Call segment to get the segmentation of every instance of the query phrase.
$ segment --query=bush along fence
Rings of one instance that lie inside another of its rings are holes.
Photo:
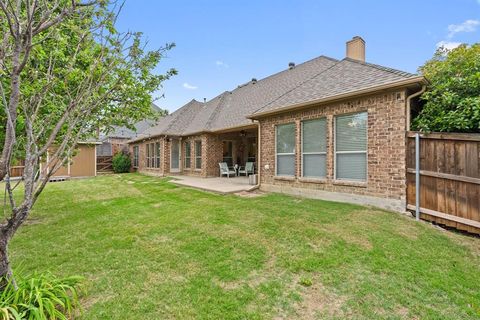
[[[415,211],[419,218],[472,233],[480,234],[480,134],[438,133],[431,133],[407,132],[407,209]]]

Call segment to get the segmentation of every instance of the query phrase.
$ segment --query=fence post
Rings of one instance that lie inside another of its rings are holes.
[[[420,217],[420,137],[419,133],[416,133],[415,136],[415,194],[415,206],[416,220],[418,221]]]

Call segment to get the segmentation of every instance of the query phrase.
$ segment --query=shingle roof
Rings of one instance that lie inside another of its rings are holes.
[[[417,75],[373,64],[358,61],[353,59],[345,58],[295,88],[286,92],[281,96],[258,109],[253,115],[269,111],[273,111],[283,107],[304,103],[351,92],[359,91],[363,89],[374,87],[417,77]]]
[[[201,132],[216,131],[236,127],[246,126],[252,123],[247,117],[275,111],[282,108],[303,103],[313,102],[319,99],[332,97],[379,86],[398,82],[402,80],[418,78],[417,75],[377,65],[346,58],[342,60],[321,56],[257,81],[253,80],[237,87],[233,90],[225,92],[205,103],[200,103],[194,99],[170,115],[163,118],[153,127],[146,130],[142,136],[147,137],[162,135],[188,135]]]
[[[161,118],[156,125],[142,132],[142,136],[138,138],[142,138],[161,135],[174,135],[181,134],[189,125],[192,121],[196,114],[200,111],[204,104],[193,99],[188,103],[171,114]]]
[[[107,135],[103,135],[99,138],[102,140],[109,138],[126,138],[130,139],[142,134],[144,131],[153,126],[157,123],[157,120],[147,119],[146,120],[140,121],[134,124],[134,130],[130,129],[126,127],[114,127],[114,130]],[[156,105],[152,102],[151,109],[155,112],[162,112],[161,108]]]

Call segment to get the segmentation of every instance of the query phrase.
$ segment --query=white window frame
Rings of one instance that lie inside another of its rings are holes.
[[[192,168],[191,159],[191,152],[192,150],[191,145],[191,141],[185,141],[184,144],[185,149],[184,166],[185,169],[190,169]],[[189,145],[189,152],[187,152],[187,145]],[[188,163],[188,167],[187,165]]]
[[[328,132],[328,121],[327,117],[323,117],[303,120],[301,122],[301,133],[300,131],[301,137],[300,145],[301,151],[301,177],[307,178],[310,179],[317,179],[322,180],[326,179],[328,174],[327,162],[328,138],[327,140]],[[303,128],[304,122],[319,120],[322,120],[320,119],[325,119],[325,139],[326,151],[324,152],[305,152],[303,151],[304,143]],[[325,155],[325,176],[311,177],[313,176],[305,177],[304,174],[304,155]]]
[[[149,142],[150,152],[150,157],[149,168],[154,168],[155,162],[154,164],[155,156],[155,144],[156,143],[152,142],[150,144]]]
[[[145,145],[146,150],[145,155],[146,155],[145,160],[145,167],[148,168],[150,167],[150,145],[151,144],[147,143]]]
[[[368,179],[368,119],[369,115],[367,110],[362,111],[340,114],[334,115],[333,122],[334,147],[334,180],[345,182],[362,183],[367,183]],[[337,146],[336,127],[337,126],[336,121],[337,117],[356,114],[360,114],[361,113],[367,113],[367,129],[366,136],[367,134],[366,145],[366,151],[336,151]],[[366,175],[365,180],[347,179],[337,178],[337,154],[365,154],[366,160]]]
[[[202,148],[202,144],[203,146],[202,140],[195,140],[194,147],[195,155],[194,160],[195,158],[195,162],[194,166],[195,170],[202,170],[203,161],[202,160],[202,154],[203,156]],[[197,143],[199,143],[200,147],[200,156],[197,155]],[[201,159],[200,160],[200,166],[198,169],[197,164],[197,158]]]
[[[289,123],[284,123],[275,125],[275,137],[274,141],[275,145],[275,176],[278,177],[295,177],[296,175],[296,161],[295,157],[296,153],[296,123],[294,122],[287,122]],[[294,125],[295,135],[295,143],[293,153],[277,153],[277,130],[279,126],[286,125],[290,125],[292,124]],[[294,174],[292,175],[279,175],[278,172],[278,156],[281,155],[293,155],[294,157]]]
[[[133,166],[134,168],[138,168],[139,164],[139,147],[138,145],[133,147]]]
[[[161,143],[160,141],[156,141],[154,144],[154,167],[156,168],[160,168],[161,166]]]

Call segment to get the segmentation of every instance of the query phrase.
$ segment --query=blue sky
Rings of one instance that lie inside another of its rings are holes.
[[[287,68],[289,61],[300,63],[321,55],[325,55],[339,59],[345,57],[345,42],[358,34],[366,40],[366,61],[416,73],[418,67],[431,57],[440,42],[450,47],[462,42],[471,44],[480,40],[480,0],[448,0],[364,1],[344,0],[326,1],[246,0],[242,1],[220,0],[127,0],[119,19],[118,28],[123,31],[140,31],[144,33],[150,49],[158,48],[167,42],[175,42],[176,46],[157,68],[157,72],[163,72],[172,67],[177,69],[179,74],[166,82],[156,96],[166,95],[155,103],[162,107],[174,111],[193,98],[201,101],[205,98],[210,99],[226,90],[231,90],[253,78],[259,79]]]

